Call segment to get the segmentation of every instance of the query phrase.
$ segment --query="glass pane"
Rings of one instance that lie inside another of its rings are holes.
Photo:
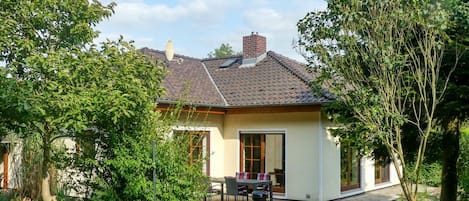
[[[199,149],[194,149],[193,152],[192,156],[193,154],[193,160],[195,161],[201,158],[201,154]]]
[[[355,188],[359,188],[360,186],[360,159],[358,156],[358,152],[354,149],[352,147],[345,145],[347,144],[342,144],[341,147],[341,190],[349,190]]]
[[[358,184],[359,176],[359,171],[357,162],[356,157],[353,161],[352,172],[351,171],[352,175],[351,182],[353,184]]]
[[[260,147],[258,148],[253,148],[254,153],[253,158],[258,159],[262,158],[261,157],[261,148]]]
[[[251,137],[246,135],[243,136],[244,140],[244,145],[247,146],[251,145],[252,144],[251,141]]]
[[[261,168],[261,164],[260,161],[256,160],[257,161],[253,161],[253,163],[252,172],[256,174],[262,171],[259,169]]]
[[[247,159],[251,159],[252,157],[251,153],[251,149],[250,148],[246,148],[244,149],[245,151],[245,158]]]
[[[381,177],[381,167],[379,165],[375,165],[375,179],[380,179]]]
[[[254,140],[253,145],[260,146],[261,142],[260,143],[261,139],[260,140],[261,136],[259,135],[253,135]]]

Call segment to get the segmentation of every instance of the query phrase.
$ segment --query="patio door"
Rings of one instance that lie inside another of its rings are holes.
[[[273,182],[273,192],[285,193],[285,135],[282,133],[241,133],[240,135],[240,171],[245,172],[250,172],[250,179],[257,179],[257,173],[269,173]]]
[[[257,173],[265,173],[265,135],[261,134],[241,134],[241,153],[242,158],[241,163],[241,167],[240,169],[244,172],[249,172],[251,179],[257,179]]]

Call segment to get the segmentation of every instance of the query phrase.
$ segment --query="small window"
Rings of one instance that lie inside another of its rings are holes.
[[[210,174],[210,155],[209,157],[210,149],[210,133],[206,131],[174,131],[176,137],[180,136],[184,136],[188,137],[189,142],[188,145],[188,153],[189,161],[191,165],[199,161],[202,161],[203,165],[202,166],[202,170],[208,177]]]
[[[390,181],[390,167],[389,169],[390,164],[389,161],[382,158],[378,159],[375,159],[375,184],[377,184]]]
[[[238,58],[231,58],[233,59],[229,59],[222,64],[221,63],[220,68],[226,68],[230,66],[238,61]]]

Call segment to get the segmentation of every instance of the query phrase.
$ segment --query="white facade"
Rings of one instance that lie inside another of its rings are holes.
[[[285,187],[283,193],[275,193],[273,197],[284,199],[319,201],[336,199],[398,184],[399,182],[395,169],[391,164],[389,182],[375,184],[375,169],[374,161],[369,158],[362,158],[360,162],[360,187],[352,190],[341,191],[341,173],[340,144],[336,138],[332,137],[328,131],[329,123],[321,117],[321,111],[304,111],[300,112],[283,112],[224,114],[201,115],[190,123],[181,122],[172,129],[177,130],[202,131],[209,133],[209,171],[211,177],[233,176],[240,171],[240,139],[241,133],[264,133],[284,135],[285,163]],[[14,164],[13,161],[19,162],[19,158],[12,158],[18,156],[20,152],[19,145],[15,149],[16,154],[11,154],[9,162],[11,175],[19,164]],[[67,139],[62,142],[69,148],[73,149],[74,145],[73,141]],[[266,171],[276,164],[280,162],[266,161]],[[278,142],[268,142],[266,146],[280,146]],[[9,181],[13,188],[14,177],[10,176]],[[269,153],[274,154],[279,155],[279,153]]]
[[[336,199],[394,185],[400,184],[394,168],[391,164],[389,182],[375,184],[375,171],[374,160],[367,158],[362,158],[360,168],[360,188],[346,191],[341,191],[340,143],[327,132],[327,122],[321,116],[321,112],[317,111],[302,112],[256,113],[215,115],[209,115],[205,122],[201,121],[186,128],[193,130],[210,131],[210,177],[216,177],[233,176],[240,171],[240,133],[280,133],[285,135],[285,193],[274,193],[274,197],[282,199],[305,200],[319,201]],[[266,173],[268,168],[266,163]]]

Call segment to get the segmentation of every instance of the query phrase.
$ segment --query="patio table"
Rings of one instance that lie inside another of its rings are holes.
[[[264,185],[268,185],[269,187],[269,199],[272,200],[273,200],[273,190],[272,181],[270,180],[265,180],[247,179],[237,179],[238,186],[239,185],[245,185],[252,186],[255,190],[256,186]],[[221,201],[225,200],[224,199],[224,189],[225,179],[223,178],[215,177],[211,177],[210,180],[213,183],[217,183],[221,184]]]
[[[255,189],[257,186],[264,185],[268,185],[269,187],[269,199],[272,200],[273,200],[273,190],[272,181],[270,180],[265,180],[247,179],[237,179],[238,186],[239,185],[246,185],[251,186]]]

